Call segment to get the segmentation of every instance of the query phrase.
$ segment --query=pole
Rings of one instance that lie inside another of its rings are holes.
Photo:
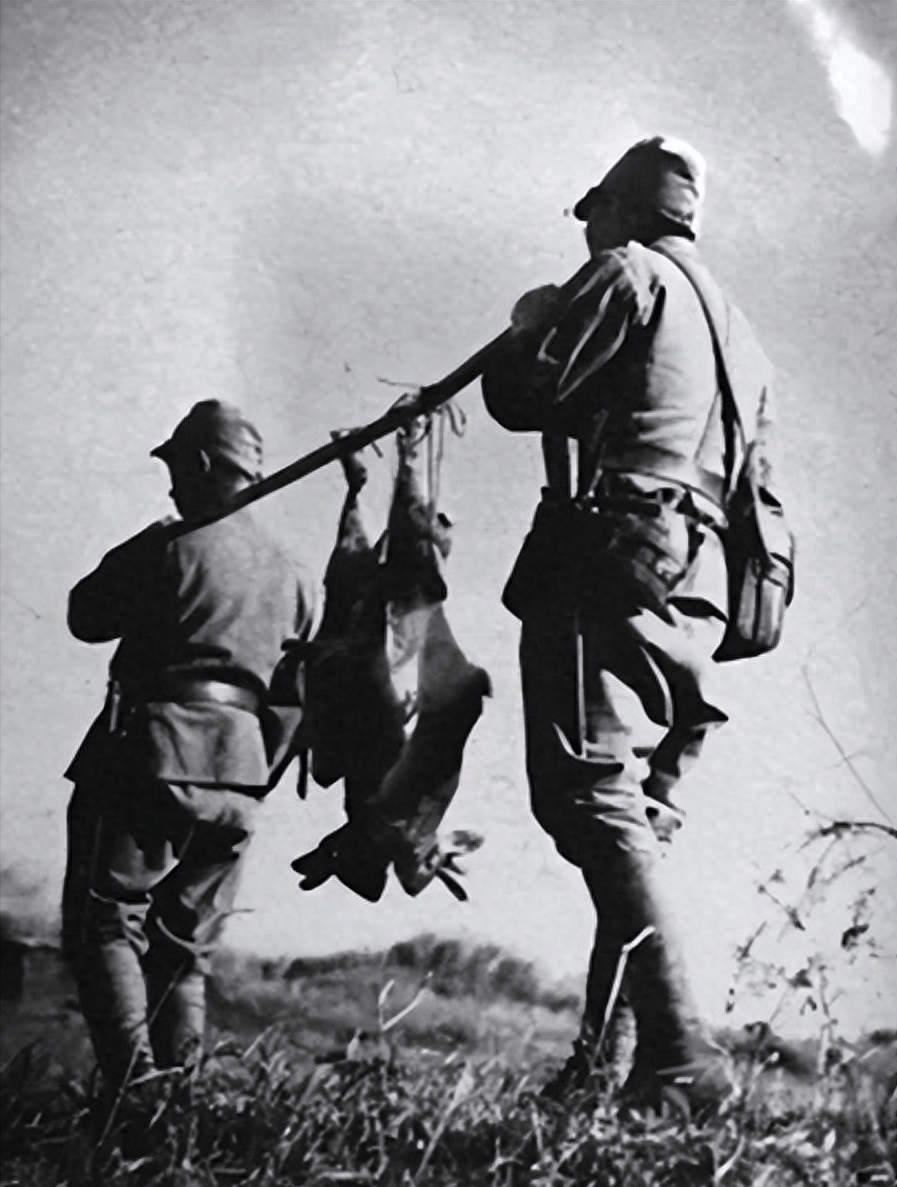
[[[431,412],[452,398],[481,376],[488,363],[508,341],[512,333],[509,328],[483,346],[453,371],[434,384],[422,387],[403,396],[381,416],[368,424],[347,432],[242,490],[225,504],[200,518],[172,525],[172,535],[182,535],[217,521],[288,486],[331,463],[391,434],[417,417]],[[590,260],[561,287],[561,294],[570,299],[593,266]]]

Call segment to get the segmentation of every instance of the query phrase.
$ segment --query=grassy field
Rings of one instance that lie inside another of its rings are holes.
[[[893,1183],[894,1117],[887,1118],[885,1078],[862,1052],[819,1078],[765,1065],[729,1042],[741,1091],[721,1116],[702,1124],[681,1113],[626,1117],[601,1091],[561,1107],[538,1099],[538,1088],[549,1069],[565,1056],[577,1026],[576,996],[542,987],[530,967],[492,947],[473,949],[423,936],[384,955],[349,953],[324,959],[271,962],[224,953],[211,988],[209,1056],[193,1075],[165,1074],[131,1088],[111,1109],[90,1072],[89,1052],[65,982],[48,966],[17,1005],[4,1004],[2,1095],[2,1172],[3,1187],[135,1187],[157,1183],[161,1187],[329,1187],[370,1184],[385,1187],[778,1187],[846,1187]]]

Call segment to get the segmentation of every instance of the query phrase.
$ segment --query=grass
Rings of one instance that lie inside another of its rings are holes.
[[[353,952],[319,961],[270,962],[224,954],[211,995],[215,1020],[208,1057],[195,1073],[166,1073],[132,1086],[112,1108],[87,1068],[63,1074],[42,1045],[31,1042],[5,1063],[0,1080],[3,1187],[361,1187],[799,1187],[849,1187],[893,1183],[894,1127],[883,1114],[883,1089],[858,1078],[847,1064],[810,1083],[733,1055],[742,1091],[720,1117],[701,1123],[680,1113],[628,1117],[601,1091],[562,1107],[539,1099],[537,1091],[548,1063],[563,1057],[576,1026],[575,1000],[542,987],[527,968],[496,949],[468,950],[427,937],[378,957]],[[428,972],[429,988],[417,996]]]
[[[335,1184],[378,1184],[388,1187],[552,1187],[578,1184],[599,1187],[682,1187],[726,1182],[734,1187],[829,1187],[890,1182],[882,1139],[871,1118],[840,1105],[833,1111],[823,1098],[796,1114],[770,1111],[760,1100],[736,1105],[728,1115],[703,1125],[668,1116],[622,1119],[609,1099],[599,1096],[574,1109],[539,1102],[526,1075],[495,1060],[460,1060],[452,1055],[425,1066],[376,1058],[321,1065],[300,1074],[279,1036],[269,1036],[238,1057],[218,1051],[197,1075],[161,1077],[155,1084],[137,1085],[122,1103],[101,1141],[103,1101],[79,1083],[63,1092],[29,1083],[28,1056],[3,1072],[3,1184],[19,1187],[101,1184],[111,1187],[199,1187],[232,1184],[319,1187]]]

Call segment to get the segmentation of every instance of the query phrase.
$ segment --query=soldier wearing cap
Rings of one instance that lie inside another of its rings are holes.
[[[630,1035],[625,1098],[655,1103],[673,1082],[694,1107],[713,1106],[730,1091],[723,1063],[699,1018],[662,881],[661,846],[680,825],[682,814],[670,794],[698,756],[707,733],[727,719],[711,691],[712,658],[723,636],[727,612],[727,572],[719,530],[725,523],[725,437],[711,331],[691,276],[728,326],[724,350],[744,426],[756,426],[758,452],[769,438],[769,367],[741,313],[725,299],[701,261],[696,246],[704,200],[705,164],[699,153],[684,142],[656,136],[633,146],[575,206],[592,260],[571,300],[551,285],[525,294],[513,308],[508,345],[482,377],[486,407],[505,429],[541,432],[547,480],[534,522],[505,590],[505,605],[522,620],[521,657],[527,767],[534,813],[564,857],[581,869],[598,916],[581,1031],[571,1058],[546,1091],[556,1097],[619,1073],[626,1032]]]
[[[156,1068],[185,1065],[201,1048],[205,1014],[204,977],[222,925],[232,908],[240,870],[261,803],[271,786],[273,750],[290,746],[292,738],[274,737],[265,694],[285,641],[309,632],[312,601],[303,573],[244,508],[210,523],[215,513],[262,475],[262,440],[256,428],[234,407],[209,399],[194,406],[167,441],[151,452],[169,466],[172,498],[180,517],[157,522],[110,552],[70,593],[67,623],[75,637],[90,644],[119,640],[111,662],[108,699],[65,774],[75,784],[68,812],[68,859],[63,895],[63,942],[99,1063],[106,1079],[117,1087]]]

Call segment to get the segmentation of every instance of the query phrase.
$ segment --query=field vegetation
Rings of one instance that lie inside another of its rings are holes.
[[[581,1006],[576,992],[545,985],[531,965],[490,944],[474,947],[426,934],[382,953],[348,952],[325,957],[271,960],[222,952],[209,984],[210,1031],[204,1060],[191,1071],[157,1073],[111,1098],[96,1080],[79,1015],[56,959],[36,961],[19,1002],[5,1002],[0,1077],[0,1187],[723,1187],[894,1187],[897,1158],[897,1028],[848,1040],[840,1031],[835,1007],[843,986],[862,981],[864,962],[895,961],[886,876],[897,828],[879,821],[815,819],[810,831],[756,889],[772,912],[738,948],[729,1006],[748,997],[765,1022],[718,1034],[738,1089],[715,1118],[700,1120],[675,1098],[661,1113],[628,1113],[600,1086],[560,1105],[539,1096],[546,1074],[568,1053]],[[790,1014],[816,1020],[812,1037],[787,1043],[775,1029]],[[870,789],[859,783],[866,797],[887,818]]]
[[[887,1114],[888,1075],[871,1060],[894,1036],[858,1044],[817,1075],[818,1042],[787,1045],[746,1033],[723,1035],[740,1089],[721,1116],[701,1123],[680,1107],[657,1115],[625,1115],[600,1088],[561,1107],[537,1095],[548,1068],[564,1057],[577,1026],[577,996],[542,986],[533,968],[493,946],[471,947],[425,935],[379,955],[353,952],[317,959],[267,961],[234,953],[222,954],[211,989],[213,1023],[207,1058],[193,1073],[165,1073],[132,1085],[115,1101],[105,1096],[73,1034],[78,1019],[64,1003],[44,1001],[43,1033],[7,1059],[2,1072],[3,1187],[257,1187],[377,1185],[381,1187],[761,1187],[842,1187],[893,1183],[893,1117]],[[19,1006],[30,1011],[33,1036],[39,1003]],[[59,1060],[67,1042],[68,1066]]]

